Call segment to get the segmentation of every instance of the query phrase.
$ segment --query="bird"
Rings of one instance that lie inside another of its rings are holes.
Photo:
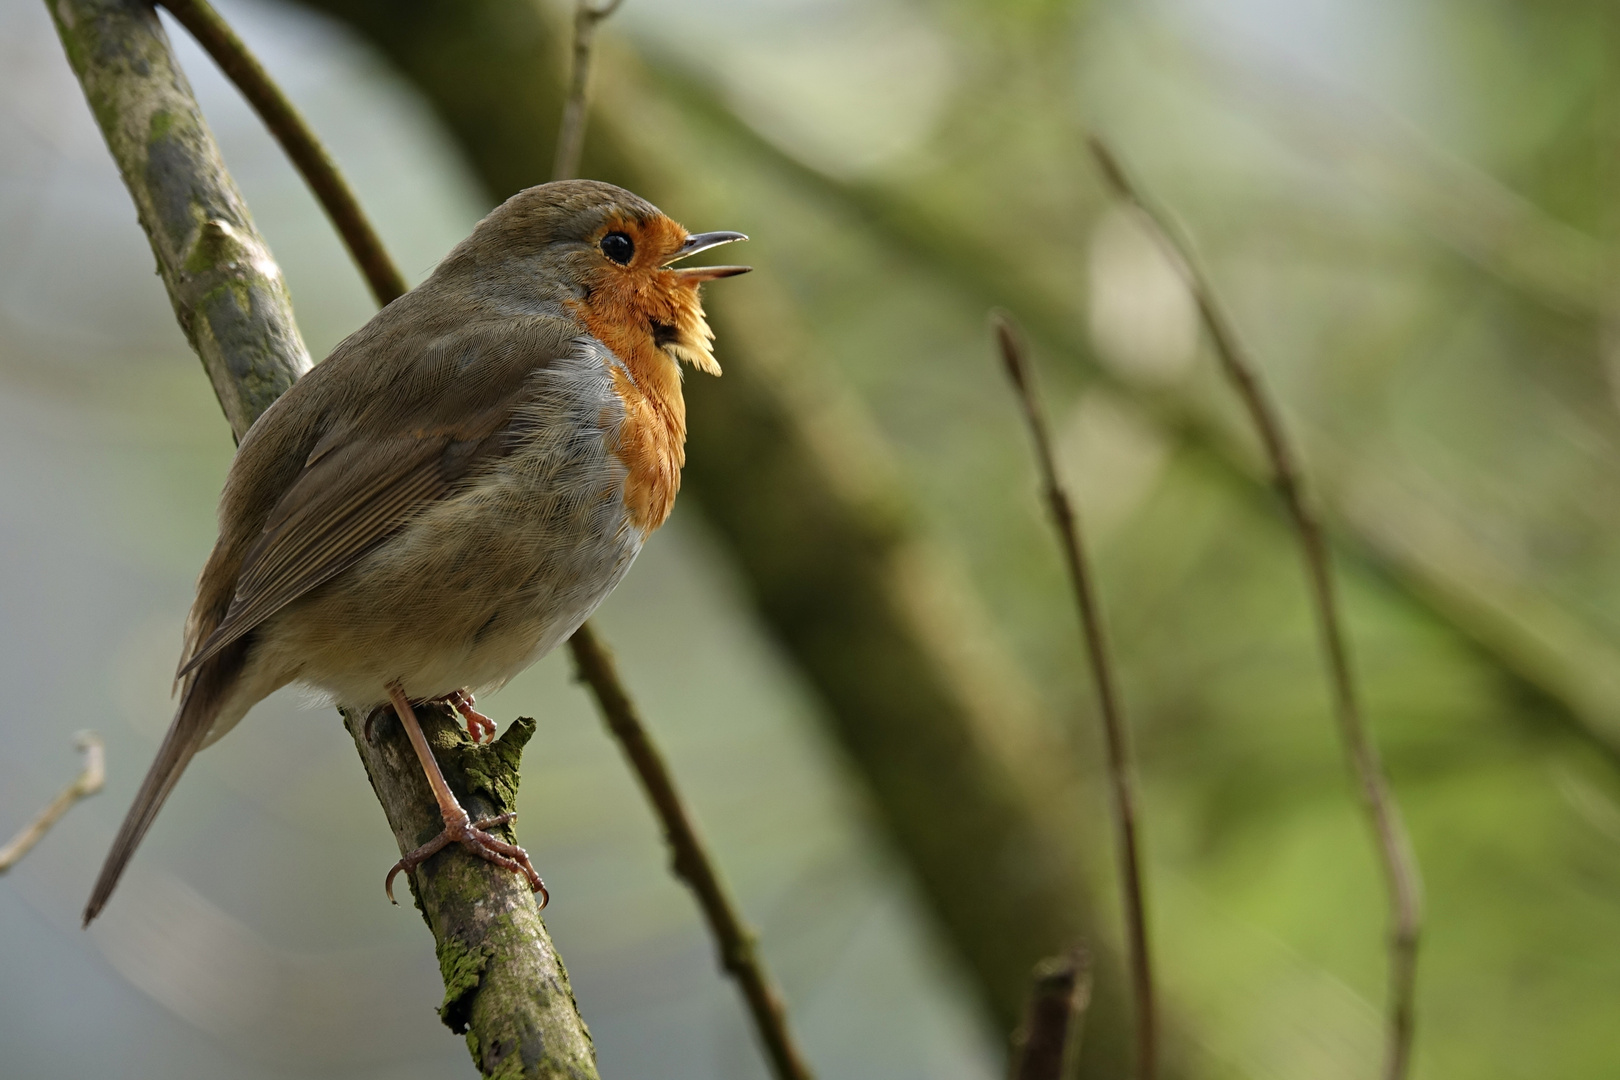
[[[390,705],[409,735],[446,823],[443,833],[394,864],[385,885],[452,842],[526,877],[544,903],[544,885],[523,850],[488,833],[511,816],[472,822],[443,779],[412,710],[415,703],[445,701],[463,717],[475,742],[494,736],[495,723],[475,710],[475,694],[499,687],[568,638],[621,581],[649,535],[667,519],[679,489],[686,431],[682,365],[719,376],[699,287],[750,270],[744,266],[676,267],[686,257],[748,237],[733,231],[690,233],[645,199],[599,180],[567,180],[528,187],[489,212],[419,286],[389,303],[278,398],[243,436],[220,495],[218,538],[200,574],[185,629],[175,717],[109,851],[84,912],[84,925],[96,918],[189,762],[275,690],[295,683],[373,718]]]

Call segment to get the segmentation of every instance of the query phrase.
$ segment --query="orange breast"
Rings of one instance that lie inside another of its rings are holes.
[[[591,334],[609,348],[623,363],[626,371],[615,371],[614,387],[624,406],[625,417],[614,451],[628,469],[625,497],[632,523],[645,533],[657,528],[667,518],[679,487],[687,428],[678,357],[712,374],[720,373],[708,346],[713,336],[703,315],[696,281],[666,267],[688,237],[684,229],[666,217],[658,216],[645,220],[618,219],[602,226],[635,235],[636,254],[627,266],[602,265],[587,275],[585,296],[569,303]]]
[[[657,528],[667,518],[679,489],[686,431],[685,410],[678,366],[638,324],[612,318],[581,303],[576,309],[590,332],[621,360],[627,369],[614,371],[614,388],[624,406],[625,417],[613,450],[628,470],[625,499],[632,524],[645,534]]]

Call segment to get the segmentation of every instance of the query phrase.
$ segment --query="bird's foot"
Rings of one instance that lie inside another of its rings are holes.
[[[471,692],[467,690],[459,690],[447,695],[442,700],[452,706],[465,720],[469,734],[475,745],[494,740],[498,727],[494,721],[474,708],[475,700]]]
[[[549,893],[523,848],[495,837],[485,830],[506,824],[515,819],[516,814],[511,812],[474,822],[463,811],[458,819],[452,820],[447,814],[445,830],[434,839],[403,856],[390,870],[385,881],[385,890],[391,902],[397,904],[392,892],[392,882],[400,872],[411,870],[453,842],[461,844],[478,857],[526,877],[533,892],[539,894],[539,907],[544,909],[549,901]]]
[[[475,700],[470,691],[458,690],[439,698],[429,699],[426,703],[445,703],[456,711],[466,722],[468,733],[475,745],[480,745],[493,740],[498,729],[496,722],[474,708]],[[368,744],[373,743],[373,725],[380,715],[393,710],[389,704],[376,706],[363,723],[363,735]]]

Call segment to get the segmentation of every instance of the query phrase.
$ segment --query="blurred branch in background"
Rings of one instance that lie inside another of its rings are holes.
[[[104,744],[101,738],[93,732],[83,732],[76,738],[76,745],[83,755],[83,766],[78,776],[30,822],[0,849],[0,874],[6,873],[43,838],[54,825],[76,802],[100,792],[104,786],[105,776]]]
[[[1522,581],[1464,530],[1438,516],[1421,496],[1387,483],[1377,485],[1378,500],[1355,497],[1348,482],[1351,462],[1327,461],[1319,481],[1335,542],[1345,557],[1395,585],[1412,602],[1476,647],[1501,673],[1536,697],[1550,699],[1563,719],[1612,758],[1620,759],[1620,654],[1596,629]],[[973,223],[942,219],[884,184],[838,178],[782,150],[744,121],[705,76],[670,56],[648,58],[657,88],[762,163],[850,216],[975,307],[1003,307],[1019,315],[1035,340],[1078,364],[1087,378],[1129,400],[1173,443],[1203,452],[1257,506],[1264,500],[1265,464],[1250,451],[1248,439],[1188,392],[1097,362],[1069,296],[975,236]],[[1565,266],[1548,275],[1491,261],[1513,280],[1547,281],[1548,295],[1590,304],[1591,284],[1568,285]],[[1539,237],[1528,259],[1537,267],[1558,263],[1572,230]],[[1498,229],[1473,221],[1447,226],[1443,234],[1499,235]],[[1593,266],[1590,244],[1581,244],[1576,265]],[[1446,202],[1445,188],[1440,185],[1423,205]],[[1483,251],[1478,244],[1457,240],[1461,251]],[[1516,213],[1508,223],[1517,229],[1527,218]]]
[[[313,191],[356,262],[380,307],[403,293],[408,287],[332,159],[292,104],[270,78],[264,68],[206,0],[158,0],[204,49],[247,99]]]
[[[764,966],[755,943],[693,823],[659,749],[650,738],[631,699],[625,695],[612,657],[587,623],[569,641],[581,679],[593,688],[608,726],[617,739],[663,825],[672,858],[672,870],[692,888],[718,946],[722,968],[737,981],[777,1080],[809,1080],[812,1074],[792,1034],[779,993]]]
[[[1109,941],[1097,930],[1085,874],[1083,782],[1078,767],[1024,692],[986,662],[979,642],[990,638],[973,605],[946,601],[967,592],[923,543],[907,495],[828,411],[806,410],[789,374],[816,369],[795,326],[800,312],[778,288],[752,278],[745,297],[714,303],[711,316],[729,361],[726,375],[689,392],[689,456],[682,482],[735,555],[764,621],[826,703],[829,726],[872,793],[889,831],[1000,1031],[1010,1030],[1022,1017],[1031,966],[1076,940]],[[519,0],[394,4],[371,0],[317,0],[309,5],[342,19],[379,48],[434,107],[495,199],[549,176],[553,150],[535,133],[552,130],[566,91],[553,74],[561,36],[542,8]],[[667,196],[671,188],[699,193],[707,184],[681,185],[683,166],[627,146],[624,107],[653,106],[634,80],[615,78],[613,98],[597,110],[598,134],[584,152],[584,172],[623,184],[686,216]],[[1129,1061],[1128,1022],[1118,955],[1098,945],[1093,1031],[1082,1052],[1082,1075],[1118,1077]]]
[[[811,1074],[791,1032],[776,988],[719,873],[695,829],[660,752],[649,735],[607,649],[587,622],[568,642],[580,677],[591,689],[611,733],[617,738],[664,828],[673,853],[673,870],[690,885],[717,941],[724,969],[736,979],[778,1080],[808,1080]],[[403,279],[351,191],[309,127],[252,54],[206,0],[164,0],[187,28],[204,33],[207,51],[244,94],[293,161],[332,220],[380,304],[387,304],[405,291]],[[577,16],[574,59],[575,74],[559,140],[575,140],[565,173],[576,172],[587,103],[584,72],[589,66],[593,26],[610,16],[620,0],[598,9],[581,2]]]
[[[63,47],[135,203],[177,314],[209,372],[236,437],[309,365],[278,268],[255,230],[152,6],[139,0],[61,0],[49,6]],[[434,874],[412,873],[413,888],[435,940],[447,991],[441,1015],[452,1030],[465,1031],[474,1059],[486,1074],[596,1077],[594,1050],[528,886],[500,868],[457,849],[440,855]],[[344,718],[403,852],[415,847],[421,833],[437,831],[425,778],[401,725],[383,725],[368,742],[359,717]],[[446,753],[440,762],[452,787],[475,809],[509,804],[516,789],[518,760],[531,726],[514,725],[500,744],[477,752]],[[441,718],[431,737],[466,740],[458,726]]]
[[[1289,144],[1310,151],[1341,174],[1399,206],[1422,231],[1490,275],[1553,310],[1612,317],[1620,303],[1612,286],[1608,255],[1602,241],[1558,219],[1477,166],[1424,136],[1410,123],[1315,76],[1305,67],[1286,64],[1272,56],[1264,65],[1251,56],[1241,62],[1214,49],[1193,47],[1177,55],[1214,84],[1233,93],[1247,111],[1271,125]]]
[[[1144,1080],[1155,1077],[1157,1051],[1154,983],[1143,876],[1137,832],[1137,810],[1128,739],[1102,615],[1074,506],[1058,475],[1047,420],[1033,381],[1034,377],[1019,332],[1007,314],[998,311],[991,316],[1004,366],[1016,394],[1031,439],[1044,497],[1058,534],[1065,565],[1075,596],[1105,740],[1111,794],[1118,838],[1117,844],[1136,1016],[1136,1075]]]
[[[1105,141],[1093,136],[1089,144],[1110,190],[1145,219],[1152,234],[1159,240],[1194,298],[1225,375],[1238,394],[1262,442],[1274,475],[1273,479],[1299,541],[1331,688],[1334,711],[1344,748],[1377,848],[1388,894],[1390,928],[1389,1027],[1384,1076],[1390,1080],[1402,1080],[1408,1071],[1414,1023],[1416,954],[1421,920],[1421,882],[1404,824],[1361,709],[1349,657],[1327,541],[1311,507],[1304,480],[1278,414],[1203,271],[1194,260],[1191,243],[1174,228],[1168,215],[1145,197]]]
[[[552,181],[578,177],[589,103],[588,90],[595,32],[598,26],[615,12],[624,0],[606,0],[600,8],[588,0],[577,0],[574,19],[571,76],[557,139],[555,159],[551,175]]]
[[[1090,959],[1084,946],[1077,946],[1066,953],[1043,961],[1037,965],[1033,974],[1025,1019],[1013,1035],[1009,1080],[1061,1080],[1070,1075],[1082,1039],[1085,1016],[1091,993]]]

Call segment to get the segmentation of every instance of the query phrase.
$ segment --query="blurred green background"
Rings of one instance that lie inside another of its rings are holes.
[[[960,585],[974,636],[1079,779],[1070,810],[1104,952],[1119,938],[1094,721],[1066,590],[1013,407],[991,358],[984,311],[1003,302],[1028,322],[1116,639],[1142,780],[1152,919],[1177,1076],[1371,1077],[1380,1059],[1385,920],[1375,863],[1338,754],[1296,555],[1174,274],[1130,219],[1110,209],[1083,149],[1087,129],[1105,131],[1145,184],[1183,218],[1284,409],[1335,531],[1365,698],[1427,880],[1428,926],[1420,961],[1416,1077],[1611,1077],[1620,1058],[1620,586],[1620,10],[1583,0],[1157,0],[1150,2],[715,0],[677,5],[630,0],[603,30],[595,82],[606,120],[685,225],[748,231],[754,276],[712,290],[754,336],[790,338],[793,370],[772,375],[837,414],[831,458],[906,495],[908,522]],[[227,427],[177,327],[131,208],[40,3],[0,0],[0,677],[0,834],[20,824],[74,774],[73,731],[92,726],[108,739],[109,783],[0,883],[0,1076],[417,1077],[470,1074],[464,1046],[437,1023],[438,971],[417,916],[383,902],[379,878],[394,856],[387,828],[333,715],[280,695],[194,764],[102,921],[87,935],[76,921],[95,868],[169,718],[168,679],[231,447]],[[599,618],[779,975],[810,1057],[823,1077],[986,1078],[1000,1074],[1004,1027],[891,832],[792,643],[760,615],[736,551],[688,497]],[[655,825],[560,655],[487,700],[493,716],[534,715],[519,830],[552,889],[551,924],[608,1076],[763,1077],[766,1073],[688,897],[667,873]],[[354,29],[296,4],[220,4],[328,142],[409,278],[418,281],[489,206],[489,196],[432,103]],[[312,355],[321,356],[372,313],[363,285],[296,175],[207,59],[175,32],[176,48],[256,218],[285,270]],[[750,364],[719,319],[721,364]]]

